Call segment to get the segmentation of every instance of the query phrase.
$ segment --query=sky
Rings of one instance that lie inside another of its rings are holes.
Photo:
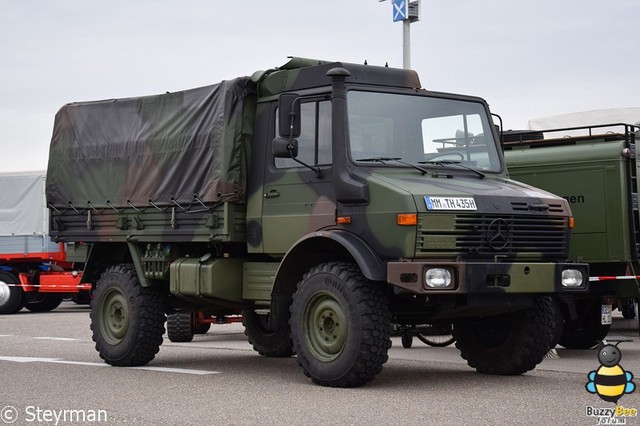
[[[392,21],[392,1],[364,0],[276,0],[191,0],[187,1],[147,0],[0,0],[0,172],[45,170],[55,114],[64,103],[156,94],[213,84],[220,81],[283,65],[289,55],[374,65],[402,66],[403,24]],[[524,129],[531,119],[581,111],[640,106],[639,0],[491,0],[421,0],[421,20],[411,24],[411,67],[419,73],[424,89],[480,96],[488,101],[493,112],[502,116],[505,129]]]

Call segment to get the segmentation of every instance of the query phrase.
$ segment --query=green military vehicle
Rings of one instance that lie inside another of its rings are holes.
[[[155,96],[67,104],[56,114],[47,179],[47,195],[51,213],[51,233],[57,242],[82,242],[74,256],[87,247],[83,280],[95,284],[90,322],[97,351],[107,363],[117,366],[144,365],[153,359],[163,340],[165,314],[201,312],[214,316],[242,313],[246,335],[256,351],[267,357],[295,356],[304,373],[319,385],[342,387],[359,386],[375,378],[387,360],[392,325],[432,327],[454,335],[462,356],[480,373],[521,374],[536,367],[550,348],[555,319],[553,297],[574,297],[588,291],[588,264],[567,263],[571,215],[566,199],[508,179],[497,134],[486,102],[479,98],[425,91],[414,71],[372,66],[293,58],[285,66],[206,87]]]
[[[571,233],[570,258],[590,263],[591,290],[587,295],[574,299],[574,305],[558,304],[563,320],[563,330],[559,336],[559,343],[567,348],[580,349],[592,347],[607,335],[611,322],[611,311],[616,305],[626,318],[637,318],[638,280],[640,273],[640,222],[638,202],[638,163],[636,145],[640,127],[628,124],[608,124],[593,126],[504,133],[505,155],[511,177],[562,196],[570,203],[575,219],[575,227]]]

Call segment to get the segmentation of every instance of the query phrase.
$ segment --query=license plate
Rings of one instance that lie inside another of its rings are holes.
[[[477,206],[473,197],[440,197],[424,196],[425,203],[428,210],[477,210]]]
[[[601,324],[604,325],[612,324],[612,305],[602,305],[601,308]]]

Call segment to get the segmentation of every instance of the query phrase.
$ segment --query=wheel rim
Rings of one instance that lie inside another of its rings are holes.
[[[304,315],[304,330],[308,346],[311,352],[316,359],[325,362],[329,362],[335,360],[341,353],[346,343],[348,335],[348,326],[345,314],[340,304],[331,294],[325,293],[319,293],[314,296],[307,305]]]
[[[0,306],[1,306],[7,303],[10,297],[10,289],[8,284],[2,281],[0,281]]]
[[[120,343],[124,338],[127,332],[129,323],[129,314],[127,302],[125,297],[119,290],[112,289],[106,293],[100,306],[101,320],[101,330],[104,337],[107,342],[112,345]]]

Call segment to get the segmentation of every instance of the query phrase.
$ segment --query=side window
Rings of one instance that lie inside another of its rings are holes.
[[[298,139],[298,159],[307,164],[315,166],[331,164],[332,155],[331,148],[331,105],[329,101],[322,101],[320,102],[309,102],[301,104],[301,133]],[[276,168],[283,168],[304,167],[290,158],[275,158],[275,164]],[[278,132],[278,124],[276,119],[276,135]]]

